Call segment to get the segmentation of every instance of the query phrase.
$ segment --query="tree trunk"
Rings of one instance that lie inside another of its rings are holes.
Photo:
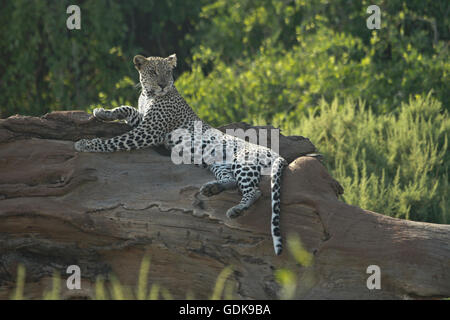
[[[450,226],[399,220],[343,203],[337,199],[343,190],[317,158],[306,155],[316,151],[308,139],[301,137],[280,137],[280,153],[291,162],[283,174],[281,216],[281,232],[286,240],[296,234],[301,240],[304,247],[314,257],[311,266],[300,265],[287,247],[281,256],[274,256],[270,231],[270,206],[269,180],[264,176],[261,188],[264,195],[243,217],[231,220],[225,216],[226,210],[240,201],[238,191],[228,191],[210,198],[199,196],[199,186],[214,178],[209,171],[190,165],[176,165],[160,150],[148,149],[129,152],[103,153],[76,153],[72,143],[80,138],[111,137],[129,130],[125,124],[100,122],[81,112],[55,112],[40,118],[16,116],[0,121],[0,298],[9,299],[15,287],[18,264],[26,268],[25,298],[42,298],[43,291],[51,289],[53,270],[60,272],[62,280],[69,276],[66,272],[68,265],[78,265],[81,270],[81,290],[68,290],[63,280],[61,288],[61,298],[95,298],[95,278],[114,274],[125,288],[135,288],[143,255],[150,256],[148,285],[157,284],[176,298],[185,298],[188,293],[196,298],[210,298],[220,271],[232,265],[233,271],[227,283],[235,299],[273,299],[279,297],[280,287],[274,276],[277,269],[289,269],[297,275],[297,286],[293,297],[299,299],[382,299],[437,298],[450,297]],[[371,264],[380,267],[380,289],[368,289],[367,281],[371,274],[366,271]],[[241,123],[222,128],[249,128]]]

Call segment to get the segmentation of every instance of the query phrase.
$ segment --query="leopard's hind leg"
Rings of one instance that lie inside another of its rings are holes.
[[[235,177],[236,177],[238,186],[242,194],[242,198],[239,204],[229,209],[226,214],[230,218],[235,218],[239,216],[247,209],[257,200],[262,196],[260,189],[259,191],[260,175],[260,170],[261,168],[256,165],[252,165],[246,164],[243,165],[235,163],[232,167]]]

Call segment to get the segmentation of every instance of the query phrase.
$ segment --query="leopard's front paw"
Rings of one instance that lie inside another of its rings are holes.
[[[78,141],[74,144],[75,149],[79,152],[89,152],[94,151],[93,146],[91,142],[92,141],[87,139],[83,139]]]
[[[93,110],[93,116],[98,119],[101,120],[110,120],[110,118],[107,112],[104,108],[97,108]]]

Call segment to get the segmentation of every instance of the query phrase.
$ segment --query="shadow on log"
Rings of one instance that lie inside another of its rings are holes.
[[[233,265],[234,298],[243,299],[276,299],[280,289],[274,277],[274,269],[289,268],[299,276],[295,299],[379,299],[438,298],[450,296],[450,226],[399,220],[349,205],[338,200],[338,195],[344,191],[317,159],[306,155],[316,151],[309,139],[301,137],[280,137],[280,152],[290,163],[283,176],[281,225],[282,235],[297,234],[314,258],[311,267],[300,266],[287,250],[279,257],[274,256],[270,232],[269,180],[265,177],[260,185],[264,195],[243,217],[233,220],[226,219],[225,211],[240,199],[236,191],[230,191],[211,198],[203,198],[198,192],[201,185],[213,178],[209,171],[190,165],[174,165],[163,151],[150,149],[128,152],[106,153],[76,153],[72,142],[81,138],[111,137],[129,130],[125,124],[99,122],[83,112],[56,112],[40,117],[14,116],[0,121],[0,298],[9,298],[14,288],[18,263],[26,267],[25,297],[41,299],[43,290],[50,289],[53,271],[57,269],[65,280],[68,265],[80,265],[82,276],[82,290],[66,290],[63,281],[62,298],[94,298],[96,277],[114,273],[125,286],[136,285],[142,256],[147,253],[151,258],[149,283],[156,283],[165,288],[176,298],[185,298],[189,291],[197,298],[209,298],[219,273],[227,266]],[[375,264],[381,269],[381,290],[368,290],[366,268]],[[249,128],[246,124],[240,123],[221,128]]]

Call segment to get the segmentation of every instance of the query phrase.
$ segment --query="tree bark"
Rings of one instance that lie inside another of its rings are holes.
[[[346,204],[338,199],[343,190],[318,159],[307,155],[316,151],[314,146],[306,137],[280,137],[280,153],[291,162],[282,176],[281,232],[285,239],[296,234],[314,259],[310,266],[301,266],[287,248],[281,256],[274,255],[270,233],[270,205],[269,180],[264,176],[261,188],[264,195],[244,216],[231,220],[225,216],[226,210],[240,201],[238,191],[228,191],[210,198],[199,196],[199,186],[214,178],[209,171],[190,165],[174,165],[163,151],[152,149],[111,153],[77,153],[72,143],[80,138],[111,137],[129,130],[125,124],[100,122],[81,112],[55,112],[42,117],[14,116],[0,121],[0,298],[9,299],[15,287],[17,268],[22,263],[26,270],[25,298],[41,298],[44,291],[50,289],[53,272],[57,269],[63,280],[67,278],[66,270],[69,265],[79,265],[82,278],[81,290],[68,290],[62,281],[61,298],[95,298],[95,278],[114,274],[126,288],[133,288],[137,282],[141,261],[144,255],[150,256],[149,285],[158,284],[176,298],[185,298],[188,293],[197,298],[210,298],[219,272],[231,265],[234,271],[227,282],[232,287],[233,297],[240,299],[274,299],[279,297],[280,287],[273,274],[278,268],[289,269],[298,276],[294,299],[388,299],[441,298],[450,296],[450,226],[400,220]],[[380,266],[381,289],[367,289],[367,268],[372,265]],[[249,128],[247,124],[239,123],[222,128]]]

